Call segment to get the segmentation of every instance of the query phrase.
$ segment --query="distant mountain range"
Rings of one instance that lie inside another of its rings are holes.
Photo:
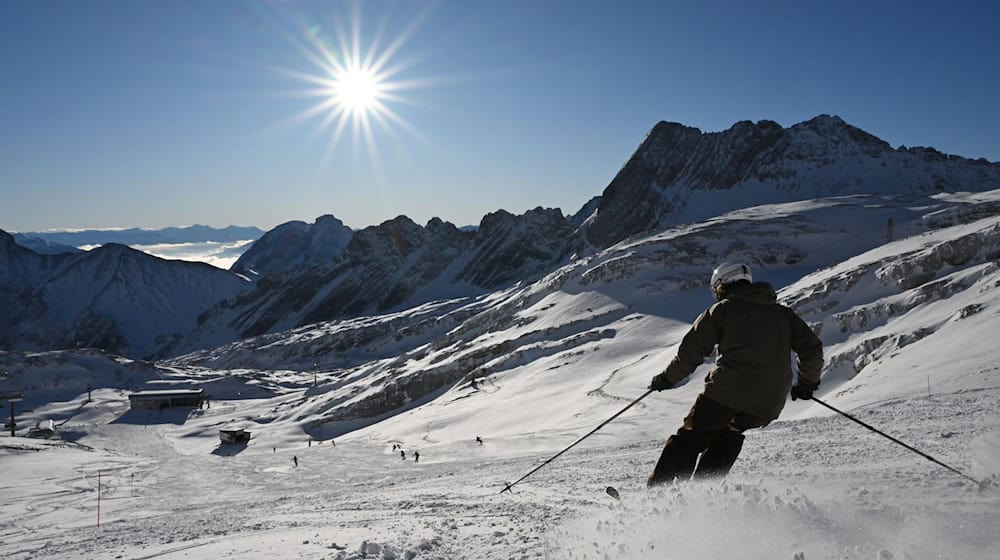
[[[253,240],[260,238],[265,232],[256,227],[229,226],[221,229],[201,225],[182,227],[170,227],[162,229],[143,229],[139,228],[121,229],[100,229],[65,231],[25,232],[14,235],[19,244],[34,249],[38,246],[31,245],[33,239],[64,246],[75,247],[113,243],[125,245],[143,245],[212,242],[231,242]]]
[[[601,195],[568,217],[559,209],[536,208],[518,216],[502,210],[485,215],[477,228],[466,230],[436,218],[422,226],[403,216],[354,232],[333,216],[321,216],[314,224],[288,222],[261,236],[231,269],[257,281],[249,289],[236,275],[220,271],[209,275],[165,261],[148,261],[118,248],[101,254],[101,275],[78,273],[58,294],[31,281],[12,284],[0,313],[24,321],[53,321],[71,333],[81,332],[72,325],[87,323],[86,335],[42,336],[43,330],[8,327],[0,348],[17,348],[27,340],[35,347],[60,348],[71,342],[94,340],[97,346],[138,355],[168,356],[326,321],[405,311],[434,301],[475,297],[530,283],[630,239],[656,233],[674,225],[699,222],[733,210],[759,205],[859,194],[909,195],[922,200],[939,193],[1000,189],[1000,164],[943,154],[931,148],[891,148],[887,143],[835,117],[823,115],[785,129],[772,121],[740,122],[724,132],[708,133],[675,123],[657,123]],[[57,266],[41,254],[29,257],[8,249],[0,255],[0,264],[13,271],[25,265],[3,261],[14,257],[50,272],[35,276],[50,278]],[[154,238],[131,237],[130,243],[176,242],[212,228],[194,227],[159,231]],[[737,241],[720,237],[709,261],[739,250]],[[76,235],[42,239],[77,246],[98,239]],[[150,329],[130,322],[130,317],[171,316]],[[692,261],[704,248],[675,249],[678,259]],[[227,228],[234,238],[246,239],[255,228]],[[99,306],[89,304],[96,292],[104,295]],[[12,296],[24,289],[35,299]],[[777,254],[773,259],[796,259],[794,255]],[[126,229],[138,237],[148,232]],[[613,275],[615,264],[602,267]],[[151,301],[146,292],[160,294]]]

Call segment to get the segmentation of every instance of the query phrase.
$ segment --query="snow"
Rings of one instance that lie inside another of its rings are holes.
[[[537,282],[476,298],[434,303],[388,315],[321,324],[235,343],[155,365],[94,352],[0,353],[0,391],[23,387],[26,400],[14,404],[21,430],[51,418],[67,441],[53,442],[5,436],[0,441],[0,481],[0,556],[11,559],[54,558],[480,559],[539,558],[995,559],[1000,554],[1000,486],[982,488],[814,403],[789,402],[780,420],[748,433],[743,453],[726,481],[689,483],[650,492],[643,487],[666,437],[674,431],[702,386],[708,363],[677,388],[651,395],[625,414],[506,493],[500,491],[633,401],[666,364],[694,316],[711,302],[705,284],[712,263],[732,255],[752,261],[756,278],[782,286],[779,296],[820,329],[827,356],[820,398],[981,481],[1000,473],[1000,371],[993,334],[1000,328],[1000,219],[990,209],[1000,192],[969,197],[846,197],[741,210],[719,218],[628,241],[560,269]],[[195,387],[211,395],[208,409],[128,412],[128,391]],[[218,430],[237,428],[253,433],[247,445],[221,445]],[[890,243],[865,230],[882,231],[891,215],[901,238]],[[622,491],[620,503],[603,493],[609,484]],[[98,472],[100,476],[100,528],[97,524]]]

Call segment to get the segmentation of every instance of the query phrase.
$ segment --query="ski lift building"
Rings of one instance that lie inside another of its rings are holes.
[[[130,408],[136,410],[161,410],[166,408],[183,407],[199,407],[206,399],[203,389],[174,389],[170,390],[158,390],[140,391],[129,395]]]
[[[251,433],[243,429],[224,429],[220,431],[220,441],[224,444],[236,444],[245,443],[249,441],[251,437]]]

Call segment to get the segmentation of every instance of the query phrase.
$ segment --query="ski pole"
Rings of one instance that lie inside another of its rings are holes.
[[[512,487],[529,477],[529,476],[554,460],[570,449],[578,444],[593,434],[638,403],[654,391],[650,388],[649,390],[608,419],[567,447],[538,466],[514,482],[512,483],[506,483],[505,487],[499,492],[501,494],[507,491],[511,491]]]
[[[951,471],[956,474],[976,483],[981,489],[985,489],[990,482],[990,480],[979,481],[946,464],[924,452],[920,451],[896,438],[881,431],[853,416],[836,408],[829,404],[813,396],[812,400],[833,411],[842,415],[868,429],[894,442]]]

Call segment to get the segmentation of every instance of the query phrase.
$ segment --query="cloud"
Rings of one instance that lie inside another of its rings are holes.
[[[228,269],[252,244],[254,240],[243,240],[232,242],[205,242],[168,244],[134,245],[132,247],[161,258],[177,260],[204,262],[222,269]]]

